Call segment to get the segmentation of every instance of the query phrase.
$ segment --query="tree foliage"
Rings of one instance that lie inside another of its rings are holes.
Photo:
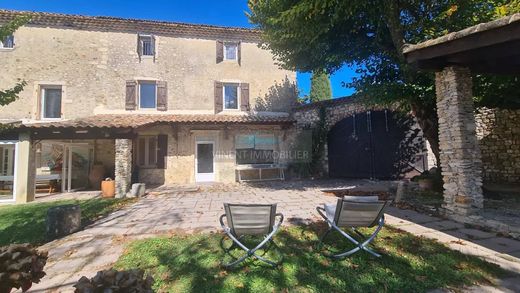
[[[0,40],[3,40],[14,33],[18,28],[26,24],[30,20],[28,16],[19,16],[4,25],[0,26]],[[4,90],[0,90],[0,106],[6,105],[14,101],[18,98],[18,94],[22,91],[27,82],[20,80],[16,85],[9,89]]]
[[[331,99],[332,95],[331,85],[330,81],[329,76],[326,72],[322,71],[314,71],[311,80],[311,87],[309,97],[310,102],[314,102],[326,100]]]
[[[345,65],[356,66],[359,77],[344,86],[352,87],[375,104],[398,104],[415,115],[438,160],[438,129],[435,100],[434,74],[419,72],[405,62],[402,49],[406,43],[417,43],[515,12],[520,7],[518,0],[511,1],[499,0],[440,0],[430,1],[404,0],[398,1],[390,0],[351,1],[335,0],[249,0],[250,21],[264,31],[262,48],[271,50],[280,66],[288,69],[304,71],[325,70],[331,73]],[[520,83],[516,77],[496,77],[479,75],[474,77],[476,102],[484,106],[519,107]],[[497,95],[501,97],[500,102],[495,99]]]

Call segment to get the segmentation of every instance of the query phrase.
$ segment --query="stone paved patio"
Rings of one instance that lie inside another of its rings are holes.
[[[316,206],[335,201],[335,197],[322,193],[319,189],[353,186],[364,186],[368,188],[391,188],[395,184],[391,182],[374,183],[367,180],[352,181],[292,182],[278,182],[253,186],[239,185],[213,185],[203,186],[196,192],[189,188],[162,187],[152,190],[147,197],[129,207],[114,213],[79,232],[40,247],[49,251],[49,258],[46,268],[47,275],[40,284],[34,286],[30,292],[73,292],[72,285],[83,275],[92,276],[98,271],[110,267],[122,253],[125,245],[129,240],[179,232],[219,231],[218,217],[223,211],[223,202],[246,202],[266,203],[277,202],[279,211],[284,213],[286,220],[285,225],[304,223],[319,219],[315,210]],[[387,223],[417,235],[435,239],[445,243],[453,249],[484,258],[514,272],[520,273],[520,242],[477,230],[469,229],[458,223],[417,213],[415,211],[390,208],[387,214]]]

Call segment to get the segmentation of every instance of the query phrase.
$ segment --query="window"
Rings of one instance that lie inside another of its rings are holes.
[[[238,135],[235,142],[236,158],[236,164],[273,164],[275,160],[274,155],[274,151],[276,144],[276,139],[274,135],[267,134],[263,135]]]
[[[13,35],[9,35],[2,40],[0,40],[0,48],[14,48],[14,37]]]
[[[139,84],[139,108],[142,109],[154,109],[156,108],[157,100],[157,86],[156,82],[152,81],[140,81]]]
[[[15,156],[16,144],[13,142],[0,141],[0,201],[10,201],[14,200],[14,188],[15,166]]]
[[[155,46],[154,37],[150,35],[139,35],[139,39],[138,41],[139,43],[140,55],[145,56],[153,56],[155,53]]]
[[[62,102],[62,90],[61,86],[44,86],[41,90],[41,119],[57,119],[61,118]]]
[[[238,52],[238,44],[236,43],[225,43],[224,46],[224,60],[237,60]]]
[[[140,167],[145,167],[151,168],[156,167],[157,163],[157,136],[142,136],[138,138],[137,152],[138,156],[137,161]]]
[[[224,110],[238,110],[238,91],[239,85],[237,84],[224,84],[223,87],[223,94],[224,102],[223,100]]]

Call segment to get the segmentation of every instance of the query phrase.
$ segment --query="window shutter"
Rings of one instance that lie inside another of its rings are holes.
[[[219,63],[223,61],[224,59],[224,45],[223,41],[217,40],[216,43],[216,63]]]
[[[135,110],[136,108],[136,100],[137,96],[136,94],[137,82],[133,80],[126,82],[126,90],[125,109],[128,110]]]
[[[223,85],[221,82],[215,81],[215,114],[220,112],[223,111]]]
[[[238,42],[237,47],[237,61],[240,66],[241,64],[241,42]]]
[[[161,169],[165,169],[166,167],[166,163],[168,147],[168,135],[158,135],[157,140],[158,149],[157,150],[157,168]]]
[[[167,91],[167,82],[165,81],[158,81],[157,86],[157,110],[162,111],[167,111],[168,98]]]
[[[153,62],[157,61],[156,60],[156,39],[154,35],[152,35],[151,38],[151,42],[153,58]]]
[[[138,34],[137,37],[137,52],[139,60],[139,62],[141,62],[142,48],[142,46],[140,34]]]
[[[240,86],[240,107],[241,111],[250,111],[249,92],[249,84],[247,83],[241,83]]]

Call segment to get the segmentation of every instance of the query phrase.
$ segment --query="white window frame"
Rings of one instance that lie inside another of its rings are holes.
[[[0,199],[0,203],[7,203],[16,202],[16,189],[17,179],[18,159],[18,154],[19,150],[18,149],[19,143],[18,141],[8,140],[0,140],[0,145],[14,145],[14,155],[13,162],[14,166],[13,177],[13,187],[12,198],[10,199]]]
[[[223,108],[221,108],[225,111],[240,111],[240,106],[241,90],[240,83],[238,82],[224,82],[222,85],[222,92],[223,98],[222,102],[223,104]],[[226,86],[230,86],[228,85],[236,85],[237,91],[237,108],[226,108],[226,98],[225,94],[226,92],[225,90]]]
[[[157,110],[157,81],[153,80],[140,80],[136,83],[138,83],[138,105],[137,105],[139,110],[152,111]],[[153,84],[155,87],[155,107],[151,108],[142,108],[141,105],[141,84],[144,84]]]
[[[13,42],[13,46],[11,47],[5,47],[3,41],[5,40],[0,40],[0,50],[4,50],[9,51],[14,49],[16,45],[15,42],[14,34],[12,34],[7,37],[12,37],[13,41],[11,42]]]
[[[145,34],[139,34],[139,40],[141,48],[141,52],[140,53],[142,57],[153,57],[155,54],[156,50],[155,46],[157,45],[153,41],[154,36],[153,35]],[[152,54],[148,55],[149,54],[144,54],[144,43],[142,40],[142,38],[148,38],[153,46],[152,49]]]
[[[137,147],[137,165],[141,168],[157,168],[157,164],[158,158],[157,159],[158,143],[158,136],[156,135],[145,135],[141,136],[138,136]],[[150,160],[150,144],[149,142],[151,138],[155,138],[155,143],[156,147],[155,152],[155,162],[150,163],[149,158]],[[144,154],[145,158],[143,166],[140,162],[141,162],[139,155],[140,157],[140,141],[143,138],[145,142],[144,147],[145,147]]]
[[[64,99],[63,86],[59,85],[40,85],[40,119],[43,120],[52,121],[61,120],[63,117],[63,107]],[[49,89],[57,89],[61,90],[61,95],[60,110],[60,117],[56,118],[52,117],[51,118],[45,117],[45,102],[46,98],[45,91],[45,90]]]
[[[223,46],[224,60],[229,61],[238,61],[238,43],[236,42],[224,42]],[[227,56],[227,46],[233,46],[235,47],[235,51],[234,58],[232,59],[228,59]]]

